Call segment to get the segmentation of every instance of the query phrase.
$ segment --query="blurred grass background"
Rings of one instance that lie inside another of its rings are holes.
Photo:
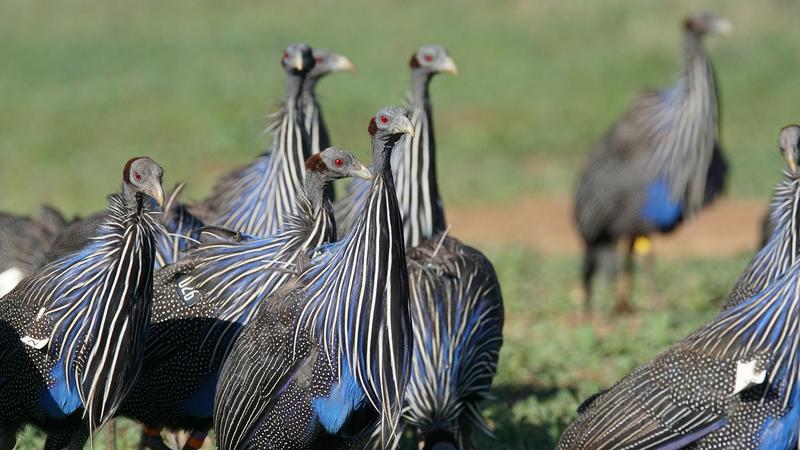
[[[160,2],[0,0],[0,190],[0,210],[31,214],[39,203],[51,203],[70,215],[101,209],[106,194],[117,188],[123,162],[133,155],[150,154],[166,169],[165,183],[189,180],[187,199],[200,198],[223,171],[249,161],[268,144],[265,115],[276,109],[285,82],[278,61],[285,44],[300,40],[346,54],[358,67],[357,75],[333,75],[319,89],[333,142],[365,156],[368,145],[365,129],[368,117],[382,105],[399,103],[407,89],[409,56],[420,43],[444,44],[460,67],[459,77],[438,76],[432,87],[438,138],[440,178],[446,206],[457,208],[500,202],[513,209],[515,199],[532,194],[568,196],[589,146],[626,107],[640,87],[669,85],[678,74],[681,54],[680,20],[687,11],[710,8],[731,19],[736,28],[732,36],[710,38],[707,43],[718,75],[723,122],[722,140],[732,167],[728,191],[733,196],[766,199],[783,166],[775,146],[778,128],[797,119],[800,30],[794,23],[800,9],[796,2],[731,0],[708,1],[446,0],[437,1],[319,0],[213,2],[209,0]],[[656,277],[666,302],[659,308],[648,308],[644,295],[638,295],[644,311],[633,318],[580,323],[574,313],[578,255],[543,256],[532,248],[485,248],[497,266],[507,302],[506,342],[496,383],[497,400],[486,406],[498,434],[495,440],[479,438],[478,449],[550,449],[582,399],[609,384],[713,315],[749,256],[661,261]],[[123,423],[122,448],[131,448],[136,433]],[[41,442],[31,430],[20,448],[38,448]]]

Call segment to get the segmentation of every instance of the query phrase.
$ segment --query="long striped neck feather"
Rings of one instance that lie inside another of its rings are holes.
[[[63,257],[43,267],[37,275],[20,283],[26,294],[25,302],[41,308],[34,322],[27,330],[28,336],[48,341],[48,358],[56,362],[51,375],[64,381],[67,391],[76,390],[86,411],[91,431],[112,417],[130,388],[143,356],[144,337],[152,301],[152,279],[155,248],[154,236],[161,229],[140,194],[131,195],[123,189],[123,195],[109,195],[108,217],[98,229],[96,236],[80,251]]]
[[[702,37],[691,31],[685,31],[684,64],[682,76],[673,87],[665,91],[661,100],[666,106],[664,115],[657,118],[658,122],[655,128],[667,130],[658,134],[655,141],[656,149],[649,166],[651,172],[668,179],[673,199],[684,202],[684,215],[691,216],[703,206],[708,170],[719,133],[718,108],[715,78],[711,62],[702,44]]]
[[[409,291],[401,222],[391,171],[387,159],[399,136],[378,134],[373,141],[373,156],[376,173],[356,221],[343,240],[322,248],[301,277],[306,299],[296,333],[310,332],[336,369],[339,377],[352,377],[364,393],[368,401],[381,416],[381,434],[384,444],[394,440],[397,436],[403,393],[407,381],[411,347],[408,308]]]
[[[302,189],[302,183],[305,173],[304,161],[310,154],[308,138],[303,127],[300,100],[302,90],[303,76],[289,74],[287,85],[287,93],[283,107],[271,128],[273,135],[270,150],[241,172],[236,180],[221,189],[220,195],[228,210],[221,213],[214,223],[252,236],[268,236],[276,232],[288,215],[296,211],[297,198]]]
[[[410,247],[418,245],[421,241],[446,228],[444,209],[439,191],[436,164],[436,150],[432,112],[429,94],[429,84],[433,74],[420,69],[412,69],[411,112],[411,119],[416,135],[403,137],[401,149],[392,155],[392,169],[394,174],[403,224],[406,245]]]
[[[776,186],[770,208],[771,221],[775,224],[774,230],[768,241],[748,265],[744,272],[746,275],[738,281],[734,291],[742,284],[752,286],[755,292],[759,292],[779,278],[798,261],[798,238],[800,222],[800,176],[786,172],[785,178]]]

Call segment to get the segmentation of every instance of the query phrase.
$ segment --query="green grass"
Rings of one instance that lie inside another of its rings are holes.
[[[774,145],[779,127],[797,120],[800,27],[794,25],[800,6],[788,1],[711,0],[700,3],[689,1],[460,0],[235,2],[189,1],[159,2],[2,0],[0,4],[0,152],[0,209],[26,213],[45,201],[73,214],[100,209],[106,194],[117,187],[122,163],[133,155],[150,154],[167,169],[166,183],[189,180],[188,199],[204,195],[222,171],[250,160],[268,144],[265,115],[274,110],[283,89],[283,75],[277,63],[282,49],[290,41],[303,40],[345,53],[360,69],[356,75],[337,75],[323,82],[320,89],[334,144],[366,154],[366,119],[380,106],[398,103],[407,89],[407,58],[421,43],[443,43],[462,70],[458,77],[440,76],[433,85],[442,191],[447,205],[480,205],[534,193],[563,194],[570,190],[587,149],[628,105],[639,87],[668,85],[676,75],[680,58],[680,20],[684,12],[702,7],[717,10],[735,22],[735,34],[707,42],[721,83],[723,141],[732,165],[731,195],[766,198],[782,166]],[[486,406],[498,439],[479,439],[480,449],[550,449],[582,398],[607,385],[713,316],[731,283],[748,258],[662,261],[657,267],[657,280],[666,304],[650,310],[639,288],[641,312],[635,318],[582,324],[575,317],[577,256],[543,257],[523,248],[489,250],[501,277],[507,308],[506,339],[496,384],[496,400]],[[39,448],[41,444],[30,430],[20,448]],[[135,440],[135,430],[123,423],[125,449]]]
[[[446,45],[462,70],[458,77],[440,76],[433,85],[444,197],[450,204],[502,200],[531,192],[561,192],[571,187],[585,151],[628,104],[639,87],[669,85],[678,71],[681,51],[680,20],[684,11],[701,7],[693,2],[452,0],[395,2],[375,0],[263,2],[238,2],[235,6],[208,1],[139,2],[135,8],[127,2],[90,0],[56,1],[3,0],[0,4],[0,93],[0,176],[5,190],[25,193],[1,197],[0,210],[31,211],[33,202],[48,201],[76,213],[101,207],[105,193],[117,184],[121,165],[130,155],[151,154],[166,168],[169,182],[188,179],[190,198],[204,194],[219,174],[233,164],[246,162],[267,144],[264,116],[275,108],[284,84],[278,60],[283,45],[300,39],[348,54],[360,70],[355,76],[338,75],[324,82],[321,89],[334,143],[365,153],[367,117],[382,105],[398,103],[407,88],[407,58],[420,43],[435,42]],[[712,37],[708,43],[717,69],[722,98],[723,138],[733,166],[732,194],[766,197],[782,165],[774,149],[778,128],[796,119],[795,100],[800,94],[795,75],[800,67],[794,43],[800,41],[800,30],[794,24],[800,5],[784,1],[755,2],[718,0],[702,3],[730,17],[738,28],[731,37]]]

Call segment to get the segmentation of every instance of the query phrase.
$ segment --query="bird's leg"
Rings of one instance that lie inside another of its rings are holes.
[[[208,431],[203,431],[193,430],[190,434],[187,440],[182,449],[183,450],[196,450],[200,449],[203,445],[205,441]]]
[[[110,450],[116,450],[116,423],[115,419],[111,419],[107,424],[106,429],[107,427],[107,448]]]
[[[633,255],[635,238],[632,238],[625,254],[622,273],[617,285],[617,294],[616,303],[613,309],[613,314],[618,315],[628,314],[633,312],[633,309],[630,303],[631,285],[633,269]]]
[[[592,301],[592,280],[596,267],[595,257],[591,254],[592,250],[587,248],[584,258],[582,270],[582,315],[584,320],[588,320],[591,316],[592,308],[591,299]]]
[[[663,300],[656,286],[654,268],[655,255],[653,249],[652,241],[648,237],[640,236],[634,241],[634,249],[642,262],[641,266],[646,288],[651,299],[651,303],[654,309],[660,309],[663,305]]]
[[[140,450],[148,449],[155,450],[171,450],[163,441],[161,434],[161,428],[157,427],[144,426],[142,432],[139,447]]]

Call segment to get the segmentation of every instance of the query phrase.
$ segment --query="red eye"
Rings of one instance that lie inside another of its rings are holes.
[[[288,52],[285,51],[283,54],[282,58],[285,60],[286,59],[288,59]]]
[[[334,162],[334,164],[338,167],[342,167],[344,165],[344,161],[341,159],[336,159]]]
[[[319,56],[317,57],[315,57],[315,61],[318,65],[319,64],[323,62],[323,57]]]
[[[143,180],[142,179],[142,175],[138,172],[134,172],[133,175],[134,180],[139,181]]]
[[[424,61],[429,62],[431,62],[433,60],[433,56],[430,54],[424,54],[423,57]]]
[[[383,124],[387,124],[389,121],[388,117],[384,115],[381,115],[379,118],[380,122]]]

